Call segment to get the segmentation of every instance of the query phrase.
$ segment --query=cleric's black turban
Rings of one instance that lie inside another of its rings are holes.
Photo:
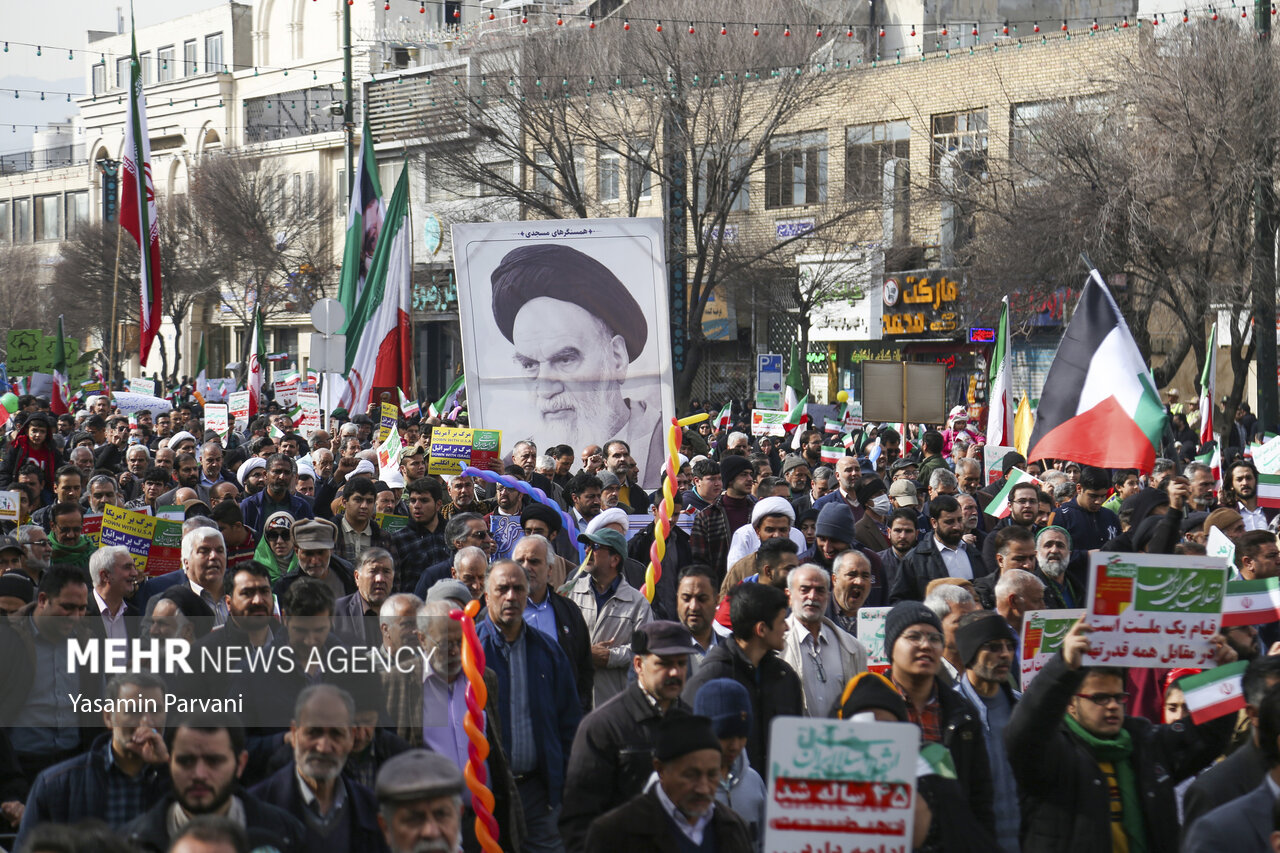
[[[647,324],[641,308],[618,278],[605,266],[595,259],[575,249],[563,245],[546,244],[522,246],[508,253],[491,275],[493,315],[500,331],[510,342],[516,315],[526,303],[538,297],[547,297],[578,305],[596,316],[626,343],[629,361],[634,361],[644,349],[647,336]]]

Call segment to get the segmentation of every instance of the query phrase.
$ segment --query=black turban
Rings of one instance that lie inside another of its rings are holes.
[[[516,315],[527,302],[538,297],[547,297],[578,305],[596,316],[626,343],[629,361],[634,361],[644,349],[647,337],[647,324],[641,308],[620,280],[604,264],[577,250],[563,245],[545,244],[522,246],[508,253],[491,275],[494,319],[504,336],[511,342]]]

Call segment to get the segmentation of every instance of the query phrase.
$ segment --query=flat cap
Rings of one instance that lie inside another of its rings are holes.
[[[308,550],[334,549],[336,540],[337,528],[334,524],[323,519],[307,519],[296,522],[292,529],[295,544],[299,549]]]
[[[648,330],[644,314],[635,299],[612,271],[597,260],[571,247],[553,244],[521,246],[508,253],[491,275],[493,315],[499,329],[507,340],[512,341],[514,322],[519,311],[527,302],[540,297],[558,299],[580,306],[594,315],[625,341],[630,361],[634,361],[644,349]]]
[[[784,476],[792,470],[801,467],[808,467],[809,463],[805,458],[796,454],[788,456],[783,460],[780,473]]]
[[[396,803],[458,795],[463,791],[463,775],[452,760],[441,754],[418,748],[403,752],[387,760],[378,771],[375,786],[376,797],[380,803]]]
[[[668,656],[692,653],[701,649],[696,645],[690,631],[680,622],[662,620],[655,620],[639,627],[633,633],[631,642],[632,650],[637,655],[649,654],[660,656]]]

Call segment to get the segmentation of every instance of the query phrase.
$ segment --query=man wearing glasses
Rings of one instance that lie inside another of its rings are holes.
[[[1020,794],[1022,850],[1032,851],[1110,850],[1178,850],[1179,829],[1174,787],[1210,764],[1225,749],[1236,719],[1232,713],[1200,725],[1181,721],[1159,726],[1140,717],[1127,717],[1124,669],[1083,666],[1092,629],[1082,617],[1068,632],[1058,653],[1046,662],[1014,709],[1006,731],[1007,752]],[[1218,666],[1236,658],[1220,634],[1212,637]]]
[[[982,555],[984,564],[989,572],[998,571],[996,534],[1007,527],[1019,527],[1033,534],[1036,529],[1036,521],[1039,509],[1038,488],[1034,482],[1026,482],[1014,486],[1009,497],[1009,515],[992,527],[982,545]]]
[[[1013,710],[1021,694],[1012,688],[1010,678],[1015,658],[1016,636],[1004,619],[989,611],[975,611],[962,617],[956,630],[955,641],[965,668],[956,683],[956,689],[976,710],[982,722],[993,784],[996,837],[1001,850],[1007,853],[1020,853],[1018,834],[1020,819],[1016,785],[1005,749],[1004,734]]]
[[[960,787],[969,796],[959,807],[966,807],[976,822],[989,831],[994,832],[993,792],[991,771],[981,722],[976,712],[950,684],[939,675],[945,642],[941,621],[933,610],[918,601],[907,600],[897,603],[885,617],[884,645],[891,667],[887,675],[906,703],[908,720],[920,727],[922,743],[939,743],[949,750]]]
[[[845,684],[857,674],[866,671],[867,650],[858,639],[840,628],[827,616],[831,579],[826,570],[810,563],[791,570],[786,577],[791,613],[787,618],[788,627],[781,656],[800,676],[804,692],[805,710],[810,717],[832,717]]]

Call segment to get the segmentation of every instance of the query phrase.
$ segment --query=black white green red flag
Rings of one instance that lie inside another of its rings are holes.
[[[1027,460],[1066,459],[1103,468],[1136,468],[1144,472],[1151,472],[1165,425],[1166,414],[1146,364],[1119,309],[1098,272],[1092,269],[1077,306],[1048,372],[1038,407]]]

